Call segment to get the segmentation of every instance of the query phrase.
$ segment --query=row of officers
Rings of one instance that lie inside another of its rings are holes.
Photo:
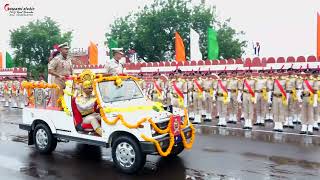
[[[284,128],[294,128],[296,124],[301,124],[300,134],[313,134],[314,130],[319,130],[320,120],[320,96],[320,74],[319,70],[302,69],[296,70],[291,68],[286,70],[282,69],[276,71],[270,70],[260,70],[255,76],[250,69],[242,73],[235,71],[228,73],[224,71],[217,75],[209,72],[205,73],[198,72],[184,73],[178,69],[171,73],[168,80],[164,80],[159,73],[155,73],[151,82],[140,81],[141,89],[154,101],[161,102],[167,108],[174,112],[179,108],[188,108],[189,114],[189,118],[195,123],[201,123],[204,121],[211,121],[215,113],[218,118],[218,126],[226,127],[229,124],[235,124],[240,123],[240,119],[244,119],[243,129],[251,130],[253,126],[265,126],[265,120],[274,121],[274,131],[282,132]],[[143,74],[138,74],[142,78]]]
[[[27,102],[26,90],[22,88],[21,83],[26,79],[23,77],[16,77],[8,78],[10,77],[0,78],[0,102],[2,106],[6,107],[21,108],[25,107],[25,106]]]

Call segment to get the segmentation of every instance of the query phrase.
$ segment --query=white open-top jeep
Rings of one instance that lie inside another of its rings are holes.
[[[117,168],[126,173],[134,173],[140,170],[145,164],[147,154],[158,154],[162,156],[172,157],[177,155],[182,152],[185,148],[191,148],[194,140],[195,131],[187,116],[187,110],[180,109],[176,110],[173,114],[164,110],[161,104],[153,102],[146,97],[137,83],[138,79],[134,77],[122,75],[124,76],[96,76],[94,80],[94,89],[101,118],[102,137],[93,132],[91,124],[85,124],[81,122],[82,118],[75,104],[75,97],[79,88],[77,77],[74,76],[66,80],[66,88],[64,91],[64,96],[60,98],[61,102],[62,108],[49,107],[38,105],[40,101],[47,103],[38,91],[44,90],[54,86],[46,84],[39,86],[40,82],[25,82],[29,91],[33,92],[35,102],[23,109],[23,122],[19,127],[24,130],[28,130],[28,144],[31,145],[35,144],[36,149],[41,153],[47,154],[55,150],[58,142],[78,141],[77,142],[111,148],[113,161]]]

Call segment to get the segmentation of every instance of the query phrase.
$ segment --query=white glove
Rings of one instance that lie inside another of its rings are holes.
[[[302,97],[301,99],[302,92],[303,91],[299,90],[297,92],[297,98],[298,102],[302,102]]]
[[[313,107],[317,107],[318,95],[316,94],[314,94],[314,98]]]
[[[184,95],[184,107],[188,107],[188,94],[186,93],[182,95]]]
[[[212,100],[215,101],[216,101],[216,91],[214,89],[213,94]]]
[[[288,105],[289,103],[290,93],[286,93],[287,97],[286,100]]]
[[[242,103],[242,102],[241,98],[242,94],[239,90],[238,92],[237,99],[238,103]]]
[[[272,92],[270,90],[268,93],[268,104],[272,104],[271,98],[272,96]]]
[[[227,102],[230,102],[231,100],[231,92],[229,90],[228,93]]]
[[[257,95],[255,95],[253,101],[254,104],[258,103],[257,102]]]

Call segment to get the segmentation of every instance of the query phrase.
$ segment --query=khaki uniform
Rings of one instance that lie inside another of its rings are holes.
[[[230,93],[231,96],[230,99],[229,107],[230,111],[229,116],[228,123],[236,123],[237,121],[238,105],[238,101],[237,101],[239,81],[237,78],[233,78],[229,81],[227,89]]]
[[[178,103],[180,102],[180,98],[177,92],[174,87],[174,84],[175,82],[176,86],[180,91],[182,93],[187,91],[188,90],[184,89],[185,86],[184,85],[185,81],[182,79],[173,79],[171,82],[170,90],[171,94],[171,104],[173,107],[173,113],[176,114],[177,112],[177,108],[184,108],[184,105],[186,104],[182,104]]]
[[[294,124],[301,124],[301,102],[297,101],[295,101],[293,106],[294,110],[293,121]],[[299,75],[296,79],[296,83],[295,87],[296,85],[297,94],[297,98],[300,98],[298,97],[299,95],[301,99],[302,91],[303,79]]]
[[[274,125],[274,130],[277,131],[282,131],[283,129],[283,124],[285,121],[286,114],[285,112],[287,108],[286,102],[283,102],[282,97],[283,96],[280,89],[274,80],[274,84],[273,99],[272,106]],[[285,91],[286,85],[286,78],[277,79],[279,80],[279,83],[283,88]]]
[[[302,85],[303,94],[302,101],[302,111],[301,109],[302,117],[302,125],[301,132],[304,133],[307,131],[310,133],[312,133],[313,129],[314,119],[314,108],[317,107],[317,93],[316,93],[312,95],[309,90],[305,82],[305,80]],[[312,88],[313,88],[314,92],[317,92],[316,81],[316,80],[312,78],[308,78],[307,80]],[[313,103],[311,100],[313,97]]]
[[[11,107],[17,108],[18,106],[18,101],[19,93],[20,85],[19,81],[13,81],[12,84],[12,88],[11,103]]]
[[[267,89],[267,79],[262,77],[258,77],[256,80],[255,87],[255,94],[257,99],[256,100],[256,112],[257,118],[256,125],[264,125],[264,119],[266,115],[268,105],[267,100],[268,100]]]
[[[49,70],[53,70],[56,73],[62,76],[67,76],[72,75],[72,63],[71,58],[67,57],[68,58],[64,58],[62,55],[58,55],[49,62],[48,67]],[[55,103],[58,99],[59,97],[63,95],[63,91],[65,88],[65,81],[60,79],[60,78],[55,77],[54,79],[54,83],[56,84],[60,87],[59,91],[53,90],[55,95],[52,98],[52,104],[55,105]]]
[[[199,89],[194,81],[196,79],[199,84],[200,85],[201,85],[203,80],[202,79],[200,76],[199,78],[195,78],[193,81],[193,94],[194,108],[195,116],[194,123],[201,123],[201,110],[203,110],[203,96],[200,92],[199,94]]]
[[[170,84],[170,80],[166,80],[168,81],[164,82],[164,98],[163,102],[164,106],[168,111],[168,107],[169,109],[171,106],[171,99]]]
[[[194,95],[194,85],[192,79],[188,79],[186,80],[187,90],[187,98],[188,96],[187,101],[188,109],[189,117],[190,119],[194,119],[195,117],[195,111],[194,98],[193,93]]]
[[[4,102],[4,81],[0,81],[0,101],[1,103]]]
[[[295,102],[296,100],[293,98],[297,95],[296,92],[296,78],[293,76],[289,76],[286,83],[286,91],[288,99],[288,105],[286,107],[286,119],[284,125],[284,127],[287,127],[294,128],[293,123],[293,119],[295,108]]]
[[[268,77],[266,81],[267,91],[269,101],[267,106],[266,109],[266,114],[265,119],[269,121],[272,121],[273,120],[272,105],[271,97],[273,92],[274,81],[273,77],[269,76],[271,77]]]
[[[112,58],[108,64],[106,66],[106,73],[109,74],[113,75],[122,74],[124,69],[123,65],[119,62]]]
[[[20,88],[19,89],[19,93],[18,102],[19,102],[18,106],[21,108],[25,107],[27,100],[26,89],[25,89],[21,86],[21,82],[19,82],[20,86],[19,84]]]
[[[202,85],[204,93],[203,91],[204,100],[203,103],[203,107],[205,111],[206,121],[211,121],[212,119],[213,101],[213,88],[214,80],[211,78],[206,78],[205,80],[204,78]]]
[[[150,83],[152,101],[159,102],[163,103],[164,99],[164,82],[162,80],[158,79],[159,80],[155,80],[151,82],[151,85]],[[157,90],[156,85],[160,88],[159,93]]]
[[[315,130],[319,130],[319,126],[318,124],[320,121],[319,115],[320,111],[320,107],[318,104],[317,107],[314,107],[314,120],[313,129]],[[318,78],[316,79],[315,80],[315,88],[318,92],[320,89],[320,79]],[[318,99],[320,98],[319,96]],[[319,104],[319,101],[318,102]]]
[[[11,92],[12,81],[5,81],[4,87],[5,85],[4,91],[5,105],[3,106],[8,107],[9,107],[10,102]]]
[[[249,90],[245,84],[245,80],[243,80],[243,109],[244,117],[245,121],[243,129],[252,129],[252,124],[254,112],[254,104],[256,100],[256,95],[254,99],[250,93]],[[251,78],[247,79],[246,80],[248,84],[251,88],[254,93],[255,89],[255,79]]]
[[[227,91],[228,84],[228,80],[225,78],[218,80],[217,91],[217,110],[219,114],[219,117],[218,126],[226,126],[226,122],[227,112],[228,105],[230,102],[230,92],[226,92],[223,90],[223,86]],[[220,82],[222,83],[219,83]]]
[[[142,79],[141,78],[138,82],[138,84],[140,87],[142,91],[146,96],[147,94],[147,83]]]

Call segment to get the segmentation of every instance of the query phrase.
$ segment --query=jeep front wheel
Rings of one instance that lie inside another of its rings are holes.
[[[142,151],[139,145],[135,140],[130,137],[126,136],[121,136],[116,139],[112,144],[112,155],[113,161],[117,168],[121,170],[123,172],[129,174],[135,173],[137,172],[144,167],[146,160],[146,156]]]
[[[41,153],[44,154],[48,154],[55,150],[55,149],[57,145],[57,139],[53,137],[51,131],[47,125],[43,124],[37,124],[35,128],[33,132],[34,132],[33,137],[35,144],[36,149]]]

